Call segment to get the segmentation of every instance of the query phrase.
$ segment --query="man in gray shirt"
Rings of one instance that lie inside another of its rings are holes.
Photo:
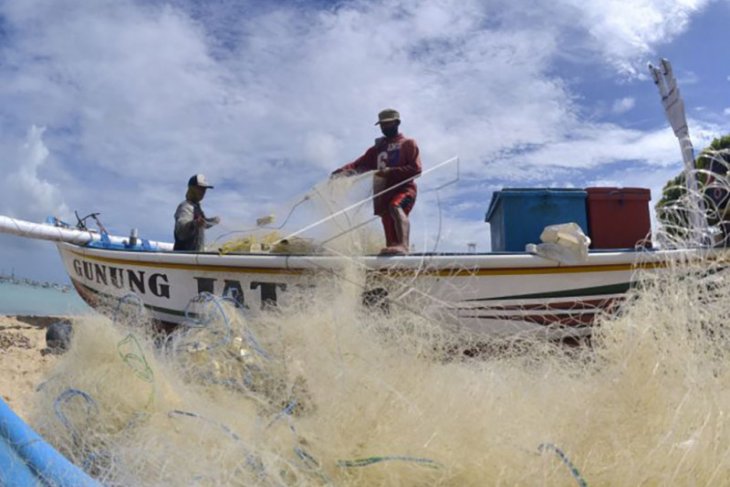
[[[209,228],[220,222],[219,217],[206,218],[200,204],[203,199],[208,188],[214,188],[206,180],[203,174],[196,174],[189,179],[185,201],[179,204],[175,213],[175,224],[174,235],[175,239],[174,250],[195,251],[200,252],[204,251],[205,241],[205,229]]]

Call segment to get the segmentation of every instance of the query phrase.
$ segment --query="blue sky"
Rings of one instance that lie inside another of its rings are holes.
[[[0,199],[0,214],[37,222],[52,214],[73,222],[73,210],[86,214],[96,210],[113,233],[126,234],[135,226],[147,238],[171,241],[172,215],[190,175],[203,171],[217,186],[204,201],[208,212],[222,216],[221,232],[244,228],[274,207],[280,212],[339,166],[359,156],[379,133],[373,123],[379,110],[390,105],[402,111],[402,131],[418,140],[425,169],[456,155],[460,158],[461,180],[437,192],[432,190],[455,175],[450,165],[423,178],[413,221],[413,239],[418,249],[465,250],[467,242],[476,242],[478,251],[489,249],[489,233],[483,217],[493,191],[503,187],[580,187],[600,185],[649,187],[656,203],[663,183],[681,170],[681,155],[646,70],[647,62],[669,57],[678,77],[696,150],[730,131],[730,66],[728,62],[730,0],[593,0],[528,0],[258,1],[5,0],[0,3]],[[63,282],[65,276],[53,244],[0,235],[0,271]]]

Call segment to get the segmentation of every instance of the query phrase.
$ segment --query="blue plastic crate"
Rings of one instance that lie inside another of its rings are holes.
[[[485,219],[490,224],[492,251],[522,252],[528,243],[540,243],[540,235],[545,227],[549,225],[573,222],[579,225],[583,231],[587,233],[586,191],[582,189],[564,189],[542,188],[538,189],[516,188],[506,188],[502,190],[494,192]]]

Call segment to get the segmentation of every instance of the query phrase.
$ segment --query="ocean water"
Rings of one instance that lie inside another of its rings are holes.
[[[92,311],[81,299],[73,289],[66,292],[53,288],[36,287],[23,284],[17,284],[6,282],[0,282],[0,315],[24,315],[47,316],[60,316],[84,314]]]

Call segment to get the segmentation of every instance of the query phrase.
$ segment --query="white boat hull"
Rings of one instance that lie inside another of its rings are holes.
[[[635,273],[638,268],[659,269],[681,251],[617,252],[591,253],[586,263],[579,265],[565,265],[530,254],[434,254],[393,257],[366,256],[354,258],[323,256],[254,254],[222,255],[211,253],[145,252],[92,248],[61,242],[58,246],[65,267],[77,291],[92,306],[105,299],[117,299],[132,293],[138,296],[154,319],[167,323],[181,323],[189,302],[202,291],[219,295],[232,294],[248,309],[255,310],[270,304],[285,303],[298,287],[314,286],[341,273],[346,264],[362,267],[366,276],[362,286],[363,295],[386,296],[391,306],[402,306],[416,313],[449,326],[493,336],[505,336],[526,333],[541,334],[552,338],[587,335],[598,313],[617,305],[636,278]]]

